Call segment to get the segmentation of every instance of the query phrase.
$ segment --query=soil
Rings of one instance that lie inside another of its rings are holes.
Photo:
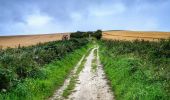
[[[63,97],[62,96],[63,91],[66,89],[69,84],[70,78],[76,71],[78,67],[81,63],[84,57],[84,55],[82,58],[76,66],[72,73],[68,79],[66,79],[63,85],[63,86],[60,87],[49,100],[110,100],[114,100],[114,96],[112,91],[111,90],[109,86],[103,70],[102,65],[101,65],[99,60],[99,56],[97,56],[97,63],[96,61],[97,67],[95,71],[91,71],[95,69],[92,68],[92,62],[95,57],[94,56],[94,50],[99,48],[95,48],[93,49],[92,49],[89,55],[86,59],[86,62],[83,69],[80,73],[75,87],[72,93],[68,97],[67,99],[66,99]]]
[[[69,96],[68,100],[114,100],[114,97],[112,92],[108,84],[107,85],[107,80],[106,80],[104,72],[100,63],[98,63],[97,62],[98,66],[95,72],[92,71],[92,61],[94,58],[94,49],[93,49],[90,54],[87,58],[87,60],[85,64],[84,68],[80,74],[78,79],[78,83],[76,85],[74,92]],[[98,62],[99,62],[99,57],[97,57],[98,59],[97,58]],[[95,49],[97,49],[96,47]]]
[[[63,100],[64,98],[62,96],[63,92],[67,87],[68,86],[72,75],[74,75],[74,74],[77,70],[77,69],[80,65],[85,56],[86,55],[84,55],[75,67],[73,71],[71,73],[69,77],[65,80],[63,85],[57,90],[55,91],[54,95],[50,98],[48,99],[51,100]]]

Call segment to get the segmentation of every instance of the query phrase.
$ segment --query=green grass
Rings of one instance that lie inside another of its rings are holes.
[[[85,62],[86,64],[86,59],[90,53],[92,49],[93,48],[89,49],[87,53],[85,55],[81,63],[78,67],[75,73],[71,78],[69,84],[65,90],[64,90],[62,95],[64,98],[68,98],[68,97],[73,91],[75,87],[78,77],[80,73],[83,69],[84,67]]]
[[[94,73],[97,69],[97,49],[95,49],[94,52],[94,59],[92,61],[92,70]]]
[[[119,41],[113,41],[108,43],[108,44],[103,41],[102,44],[100,41],[100,47],[99,51],[100,59],[102,63],[104,66],[104,70],[109,81],[115,96],[116,100],[169,100],[170,95],[168,93],[168,84],[166,83],[170,82],[165,77],[166,73],[163,72],[165,72],[161,65],[154,66],[156,65],[150,60],[149,60],[145,58],[145,59],[142,57],[147,57],[147,52],[151,52],[149,50],[145,52],[145,56],[141,56],[140,57],[141,53],[137,54],[137,52],[129,51],[128,50],[132,48],[130,47],[135,45],[135,43],[130,46],[125,47],[126,45],[127,42],[124,42],[120,43]],[[145,48],[145,44],[138,42],[141,43]],[[150,45],[149,41],[146,45]],[[119,46],[120,48],[122,51],[120,53]],[[140,52],[144,49],[139,49]],[[120,44],[116,45],[116,44],[117,43],[116,42]],[[123,45],[121,44],[125,45],[125,46],[121,46]],[[125,49],[121,49],[122,47]],[[160,68],[159,70],[156,68]],[[111,44],[115,43],[114,45]],[[111,46],[111,49],[107,49],[110,48]],[[153,57],[152,60],[154,60]],[[160,62],[163,63],[165,62]],[[165,68],[168,66],[164,67]]]
[[[0,92],[9,92],[19,84],[23,82],[26,78],[38,78],[42,76],[41,68],[42,68],[47,64],[51,63],[54,60],[60,60],[64,57],[76,50],[86,45],[90,42],[88,39],[83,38],[81,39],[72,39],[64,41],[54,41],[41,44],[33,45],[35,46],[22,47],[14,48],[0,49]]]
[[[11,89],[11,91],[4,93],[1,92],[0,95],[0,100],[39,100],[46,99],[53,94],[54,91],[60,87],[63,83],[65,79],[73,68],[77,63],[82,56],[86,53],[89,47],[89,45],[88,45],[71,53],[64,57],[60,60],[54,61],[52,63],[45,65],[42,69],[41,67],[41,72],[39,73],[42,78],[36,78],[38,79],[32,78],[26,78],[23,83],[18,82],[20,83],[13,89]]]

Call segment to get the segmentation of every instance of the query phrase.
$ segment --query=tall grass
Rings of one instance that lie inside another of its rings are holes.
[[[52,42],[44,44],[40,44],[36,46],[13,49],[1,50],[0,69],[0,83],[1,88],[0,95],[0,99],[5,100],[20,100],[24,99],[29,100],[41,100],[46,98],[52,94],[56,88],[57,88],[62,84],[69,73],[70,71],[78,61],[81,57],[87,50],[88,46],[87,45],[87,41],[83,39],[79,39],[81,40],[72,40],[66,41]],[[20,69],[19,73],[17,73],[18,69],[15,69],[19,67]],[[33,58],[35,57],[36,59]]]
[[[128,41],[109,41],[103,40],[105,41],[100,42],[100,52],[99,52],[101,60],[104,65],[104,69],[107,76],[109,80],[116,97],[116,99],[121,100],[168,100],[170,97],[170,40],[163,40],[156,42],[141,41],[137,41],[137,40],[132,42]]]

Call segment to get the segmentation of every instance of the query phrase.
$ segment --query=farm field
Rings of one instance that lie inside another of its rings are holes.
[[[22,46],[28,46],[35,45],[39,43],[43,43],[51,41],[62,40],[63,35],[71,35],[68,33],[58,33],[54,34],[47,34],[35,35],[31,35],[15,36],[0,36],[0,48],[5,48],[9,47],[14,48],[18,47],[19,45]],[[115,40],[113,39],[120,40],[133,40],[137,39],[141,40],[142,39],[152,41],[156,41],[160,39],[166,39],[170,38],[170,32],[153,32],[137,31],[103,31],[102,34],[102,38],[105,39],[110,39]]]
[[[117,30],[118,31],[114,30],[116,31],[103,31],[102,36],[103,34],[102,38],[105,39],[110,39],[115,40],[113,39],[120,40],[131,40],[129,41],[137,39],[142,40],[142,39],[145,40],[152,41],[156,41],[160,39],[166,39],[170,38],[170,32],[161,32],[147,31],[149,32],[145,31],[127,31],[119,30],[121,31]]]
[[[80,32],[70,33],[70,40],[60,40],[42,43],[31,46],[4,49],[0,49],[0,100],[47,100],[168,100],[170,97],[170,79],[169,75],[170,69],[170,39],[159,40],[155,41],[145,41],[135,40],[127,41],[108,39],[102,39],[102,30],[98,30],[94,32]]]
[[[170,100],[170,18],[170,0],[87,0],[0,0],[0,100]]]
[[[50,34],[34,35],[29,35],[13,36],[0,36],[0,47],[5,48],[9,47],[14,48],[18,47],[19,45],[22,46],[28,46],[35,45],[39,43],[43,43],[52,41],[61,40],[62,40],[62,36],[65,35],[69,35],[66,33],[58,33],[54,34]]]

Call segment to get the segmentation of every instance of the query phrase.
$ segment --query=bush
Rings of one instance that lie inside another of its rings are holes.
[[[59,60],[63,58],[66,54],[73,51],[74,50],[86,45],[88,42],[88,40],[86,39],[69,39],[71,40],[61,41],[55,41],[42,44],[39,44],[35,46],[23,47],[21,47],[13,49],[9,48],[5,50],[0,50],[0,55],[1,53],[0,60],[0,90],[5,89],[9,90],[9,89],[17,84],[17,82],[21,81],[28,77],[32,77],[34,78],[38,76],[40,76],[40,68],[54,60]]]
[[[98,40],[100,40],[102,36],[102,31],[100,30],[98,30],[91,35],[93,36]]]
[[[17,80],[17,76],[16,75],[12,70],[13,69],[9,69],[3,68],[0,64],[0,90],[7,89],[11,89],[9,88],[15,85],[16,85]]]
[[[87,32],[82,32],[78,31],[74,33],[72,33],[70,34],[70,38],[89,38],[87,37],[91,36],[99,40],[100,38],[101,40],[102,35],[102,31],[100,30],[98,30],[94,32],[89,31]]]
[[[86,33],[84,32],[76,31],[78,32],[72,33],[70,34],[70,38],[81,38],[86,37]]]

